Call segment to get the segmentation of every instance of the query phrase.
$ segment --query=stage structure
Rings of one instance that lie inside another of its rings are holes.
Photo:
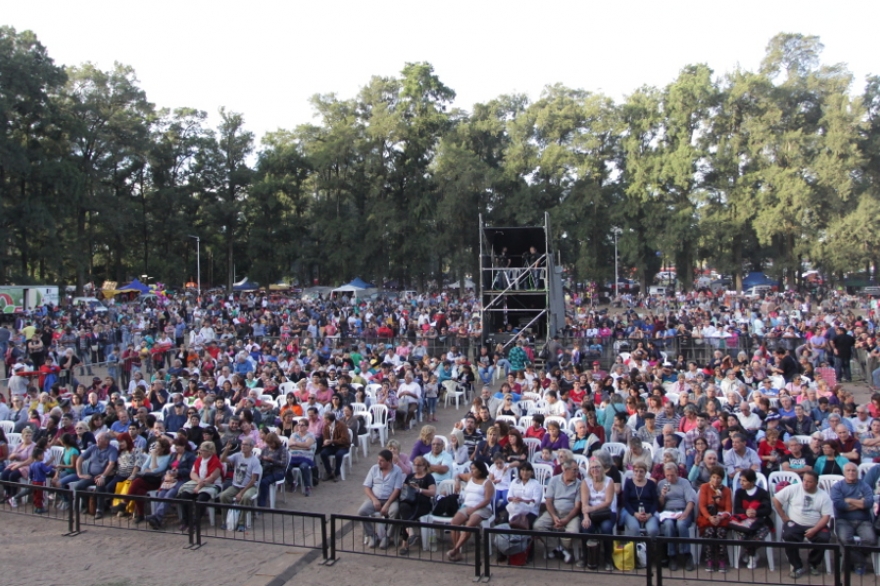
[[[548,339],[564,328],[565,320],[564,302],[561,278],[562,269],[555,262],[551,245],[549,217],[545,211],[543,226],[514,227],[495,227],[486,225],[480,216],[480,257],[481,265],[480,286],[482,305],[482,321],[485,341],[493,345],[499,343],[508,346],[514,342],[517,331],[538,342]]]

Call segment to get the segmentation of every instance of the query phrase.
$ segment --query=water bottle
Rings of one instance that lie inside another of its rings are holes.
[[[428,541],[428,545],[431,552],[437,552],[438,550],[437,537],[433,529],[431,532]]]
[[[639,502],[638,512],[640,515],[645,513],[645,509],[643,503]]]

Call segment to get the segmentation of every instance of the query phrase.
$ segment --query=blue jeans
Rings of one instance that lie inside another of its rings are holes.
[[[686,538],[690,536],[689,529],[693,522],[693,513],[682,520],[677,520],[667,519],[661,523],[661,528],[664,536],[669,537],[679,537]],[[678,553],[683,554],[689,554],[690,550],[689,543],[678,544]],[[669,544],[667,547],[669,556],[676,556],[676,544]]]
[[[331,473],[330,456],[334,456],[335,458],[333,474],[339,476],[341,472],[342,460],[345,455],[348,454],[349,449],[347,448],[336,446],[326,446],[321,450],[320,455],[326,475]]]
[[[436,413],[436,409],[438,400],[438,398],[436,397],[425,398],[427,408],[427,412],[429,415],[433,415]]]
[[[312,486],[312,467],[315,465],[312,459],[300,457],[291,457],[290,460],[289,469],[297,468],[301,471],[303,486],[311,488]]]
[[[494,371],[494,366],[490,365],[486,367],[478,367],[478,372],[483,384],[487,385],[491,384]]]
[[[625,534],[629,536],[639,536],[642,527],[639,521],[625,510],[623,510],[621,516],[625,529]],[[659,523],[656,517],[651,515],[645,523],[644,528],[648,536],[653,537],[659,535]]]
[[[834,361],[834,367],[838,383],[844,380],[852,381],[852,377],[850,364],[851,360],[844,360],[839,357],[835,356]]]
[[[505,377],[509,374],[511,366],[510,362],[505,358],[501,358],[503,359],[498,360],[496,367],[500,368],[504,368],[505,373]]]
[[[268,474],[264,474],[260,482],[258,497],[258,506],[263,507],[267,506],[269,491],[274,483],[284,478],[285,476],[285,471],[280,470],[271,472]]]

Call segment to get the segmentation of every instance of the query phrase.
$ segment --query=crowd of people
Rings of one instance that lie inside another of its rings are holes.
[[[859,349],[871,360],[878,356],[872,308],[856,311],[850,298],[832,296],[820,303],[790,293],[761,299],[693,294],[673,300],[647,300],[643,312],[607,313],[569,298],[569,341],[556,337],[539,347],[510,323],[511,345],[482,346],[477,299],[434,295],[391,300],[274,300],[267,296],[218,297],[195,304],[183,298],[160,305],[111,305],[105,312],[86,307],[50,310],[5,328],[9,395],[0,406],[7,433],[0,436],[0,480],[30,483],[5,488],[9,507],[32,491],[36,513],[46,509],[40,485],[96,490],[94,516],[110,513],[159,528],[165,523],[165,506],[148,516],[138,502],[118,497],[157,490],[161,497],[268,505],[277,485],[300,486],[307,497],[319,482],[339,482],[345,457],[367,436],[370,408],[384,405],[391,430],[437,420],[437,404],[449,384],[469,397],[469,412],[444,436],[426,424],[408,455],[396,439],[388,441],[364,482],[364,537],[371,546],[387,548],[394,537],[373,518],[384,516],[415,520],[441,509],[455,526],[494,522],[581,535],[547,544],[544,556],[591,568],[612,566],[610,541],[589,539],[592,534],[689,536],[693,524],[705,539],[703,560],[695,560],[688,543],[668,545],[664,562],[673,570],[702,563],[711,571],[728,571],[730,552],[710,542],[736,534],[746,541],[744,562],[752,569],[775,512],[783,524],[783,541],[827,542],[833,525],[840,542],[874,545],[873,512],[880,469],[858,467],[880,461],[880,393],[861,405],[840,383],[852,378],[850,365]],[[670,339],[704,340],[706,353],[668,353]],[[456,531],[447,558],[457,561],[471,533]],[[797,546],[785,547],[793,578],[805,573]],[[403,532],[399,553],[404,556],[419,542],[418,532]],[[107,365],[109,376],[87,378],[95,361]],[[818,487],[830,474],[844,477],[828,491]],[[808,571],[818,572],[821,561],[812,549]],[[230,519],[226,530],[245,529],[241,520]],[[200,521],[183,515],[181,531]],[[584,554],[578,558],[572,539],[582,540]],[[856,571],[864,573],[866,558],[857,556]],[[444,480],[452,481],[452,494],[441,494]],[[53,506],[71,506],[60,497]]]

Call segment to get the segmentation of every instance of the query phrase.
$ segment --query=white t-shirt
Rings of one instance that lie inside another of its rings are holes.
[[[257,457],[253,453],[248,459],[240,452],[227,457],[227,463],[233,467],[233,478],[232,485],[238,488],[243,488],[249,481],[253,474],[257,474],[257,480],[255,486],[258,486],[262,473],[262,467]]]
[[[777,492],[775,496],[783,506],[787,512],[788,517],[794,522],[800,525],[812,527],[818,523],[822,516],[833,514],[833,506],[830,497],[825,491],[818,489],[812,494],[806,492],[802,483],[790,485]]]

